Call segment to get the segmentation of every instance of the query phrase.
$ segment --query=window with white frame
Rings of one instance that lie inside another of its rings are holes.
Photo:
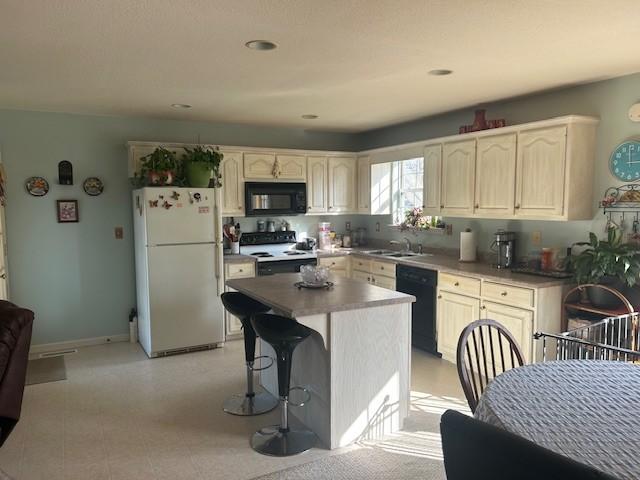
[[[392,162],[392,186],[393,224],[398,225],[404,221],[407,211],[416,208],[422,208],[423,204],[423,191],[424,159],[420,157],[404,160]]]

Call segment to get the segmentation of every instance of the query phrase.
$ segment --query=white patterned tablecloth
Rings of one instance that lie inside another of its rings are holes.
[[[622,479],[640,480],[640,366],[619,362],[588,360],[565,360],[528,365],[505,372],[490,383],[481,398],[475,413],[476,418],[526,438],[542,446]]]

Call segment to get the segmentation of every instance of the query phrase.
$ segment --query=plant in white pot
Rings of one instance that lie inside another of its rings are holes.
[[[221,187],[220,164],[224,155],[220,152],[218,147],[197,145],[193,149],[185,148],[185,153],[182,158],[185,168],[186,178],[189,186],[197,188],[204,188],[208,187],[210,183],[210,179],[214,178],[214,187]]]
[[[155,149],[151,154],[141,157],[140,171],[136,173],[133,179],[134,185],[138,187],[148,186],[164,186],[173,185],[180,170],[180,164],[176,157],[175,152],[170,151],[165,148],[160,146]]]
[[[640,290],[637,286],[640,282],[640,251],[636,245],[622,243],[622,233],[617,229],[611,227],[608,231],[607,240],[599,240],[595,233],[590,233],[589,248],[577,255],[569,257],[569,264],[573,270],[575,281],[579,284],[600,284],[616,289],[621,293],[635,306],[640,305]],[[603,289],[589,288],[587,292],[589,299],[594,306],[605,308],[619,307],[620,299]]]

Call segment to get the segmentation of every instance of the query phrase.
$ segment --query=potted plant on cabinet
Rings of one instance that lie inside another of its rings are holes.
[[[173,184],[179,171],[180,167],[179,163],[174,152],[172,152],[160,146],[155,149],[151,154],[141,157],[141,162],[140,171],[135,174],[133,181],[135,185],[139,187],[147,185],[154,186],[167,186]]]
[[[185,153],[182,158],[185,166],[185,171],[188,184],[192,187],[205,188],[209,186],[211,177],[213,178],[215,187],[221,187],[221,177],[219,169],[223,156],[218,147],[197,145],[193,149],[185,148]]]
[[[578,255],[569,257],[569,263],[573,270],[575,281],[579,284],[597,284],[604,285],[617,290],[634,306],[640,305],[640,291],[637,285],[640,281],[640,250],[634,245],[622,243],[622,234],[618,229],[610,228],[607,235],[607,240],[599,240],[595,233],[590,233],[589,248]],[[594,306],[602,308],[610,308],[619,306],[621,300],[605,290],[598,288],[588,288],[587,293],[589,299]]]

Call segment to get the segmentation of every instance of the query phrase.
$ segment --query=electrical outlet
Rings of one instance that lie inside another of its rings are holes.
[[[541,244],[541,232],[539,231],[534,231],[533,233],[532,231],[531,238],[532,244],[538,246]]]
[[[118,226],[114,228],[115,239],[121,240],[122,238],[123,240],[123,227]]]
[[[376,232],[380,232],[380,223],[378,222],[376,222],[375,227]]]
[[[350,231],[351,229],[351,223],[350,221],[346,221],[345,226],[346,231]]]

